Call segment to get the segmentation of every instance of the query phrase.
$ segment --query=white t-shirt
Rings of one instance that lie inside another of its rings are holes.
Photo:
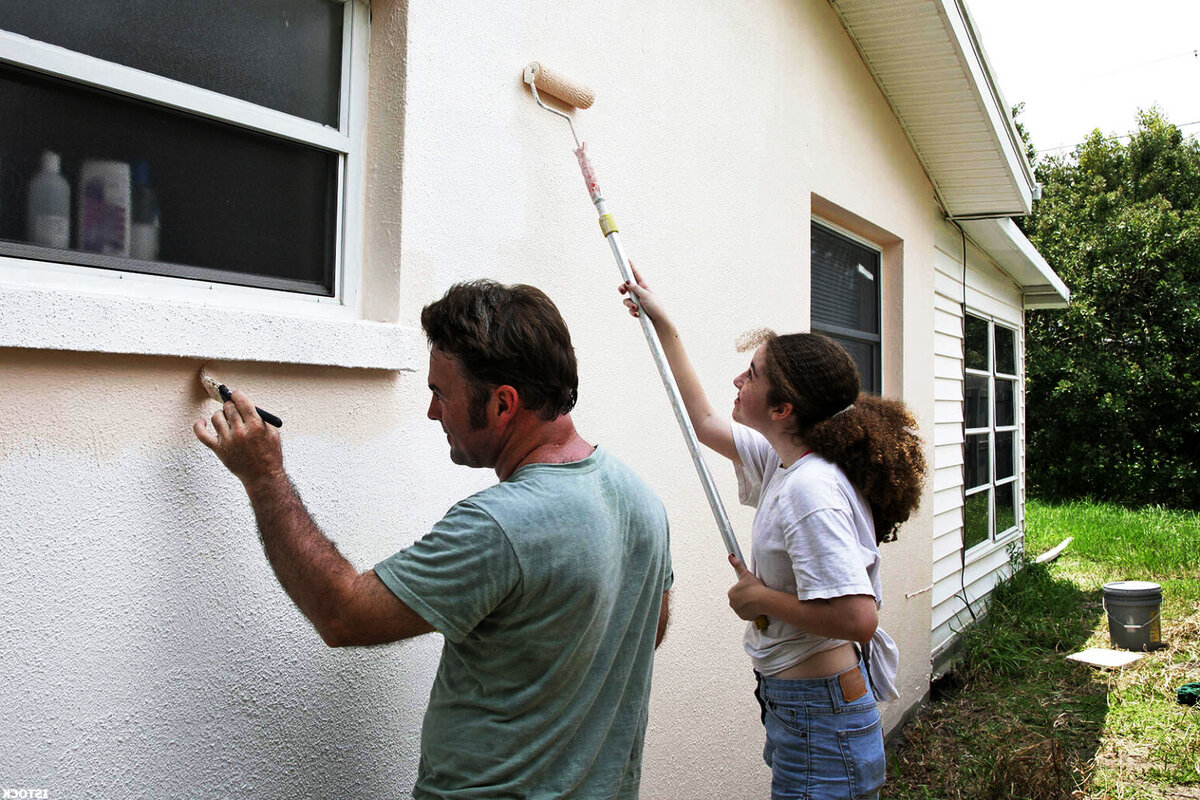
[[[801,600],[826,599],[850,595],[871,595],[879,606],[882,594],[879,571],[880,560],[869,503],[839,467],[812,452],[785,469],[768,441],[752,428],[733,422],[734,441],[742,465],[736,468],[741,503],[757,507],[752,529],[752,572],[770,588],[793,593]],[[767,628],[760,631],[748,623],[744,639],[745,649],[762,675],[774,675],[817,653],[840,646],[845,641],[813,635],[780,620],[770,619]],[[883,633],[880,646],[872,648],[872,658],[895,661],[895,646]],[[895,690],[877,686],[880,695],[892,694]]]

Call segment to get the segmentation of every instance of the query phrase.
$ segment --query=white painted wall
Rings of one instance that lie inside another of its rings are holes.
[[[824,0],[676,4],[633,2],[380,2],[373,6],[363,305],[365,316],[415,330],[420,308],[458,280],[482,276],[538,284],[558,302],[575,336],[582,383],[576,420],[586,439],[603,444],[646,476],[669,507],[676,575],[672,626],[657,661],[642,795],[648,798],[760,798],[769,792],[750,668],[724,594],[732,579],[714,525],[637,325],[616,299],[617,272],[578,173],[566,123],[536,107],[519,78],[524,64],[536,58],[594,88],[597,105],[575,115],[628,252],[673,307],[715,405],[732,403],[731,378],[745,367],[732,341],[749,328],[803,329],[807,326],[809,221],[815,206],[885,248],[885,388],[915,408],[934,456],[934,241],[941,223],[929,184],[886,103]],[[191,421],[214,410],[194,380],[205,354],[176,358],[8,348],[0,354],[0,618],[9,656],[0,667],[0,784],[48,787],[58,797],[404,797],[415,775],[421,716],[439,651],[438,637],[361,651],[328,651],[279,589],[258,547],[248,504],[236,482],[191,436]],[[427,421],[424,364],[418,352],[395,371],[241,361],[217,366],[218,375],[284,418],[286,464],[315,517],[348,557],[364,569],[421,535],[455,500],[492,482],[493,475],[450,465],[438,426]],[[901,644],[903,698],[886,711],[891,725],[928,687],[933,488],[917,514],[885,552],[885,626]],[[752,513],[737,506],[732,470],[712,464],[744,545]],[[212,355],[230,352],[220,330],[212,331]],[[253,353],[254,330],[246,329],[240,352]]]

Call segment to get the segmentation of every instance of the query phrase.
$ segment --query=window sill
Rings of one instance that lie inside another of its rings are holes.
[[[1019,526],[1003,534],[998,540],[981,542],[967,551],[965,562],[969,565],[990,555],[998,550],[1005,549],[1024,535],[1022,530]]]
[[[233,361],[250,361],[412,371],[423,369],[426,355],[422,333],[415,328],[330,315],[283,314],[276,310],[228,308],[155,297],[132,297],[110,294],[31,288],[0,284],[0,347],[164,356]]]

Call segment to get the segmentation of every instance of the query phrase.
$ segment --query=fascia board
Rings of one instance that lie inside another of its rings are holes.
[[[968,237],[996,263],[998,267],[1013,279],[1022,289],[1025,299],[1024,308],[1062,308],[1068,305],[1071,291],[1011,219],[1001,219],[965,220],[958,222]]]

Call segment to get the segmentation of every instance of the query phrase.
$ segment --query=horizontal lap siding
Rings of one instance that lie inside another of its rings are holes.
[[[934,613],[932,618],[934,651],[947,642],[971,621],[971,610],[978,616],[987,606],[987,598],[997,582],[1010,574],[1007,546],[997,546],[989,551],[985,556],[977,558],[968,563],[964,578],[960,578],[958,553],[951,556],[952,570],[943,580],[937,581],[938,568],[935,563]],[[963,583],[966,587],[965,592],[971,603],[970,611],[962,599]]]
[[[963,413],[963,302],[971,312],[989,317],[1019,330],[1020,353],[1024,353],[1023,316],[1020,293],[1015,284],[970,244],[967,248],[968,268],[966,291],[963,285],[963,246],[957,230],[949,225],[938,240],[934,256],[935,273],[934,410],[934,463],[931,476],[934,489],[933,571],[931,653],[935,653],[971,622],[972,616],[963,599],[964,592],[976,614],[980,614],[995,583],[1008,574],[1008,557],[1006,544],[985,545],[969,554],[964,572],[961,549],[963,517],[962,473]],[[1021,462],[1023,466],[1024,431],[1022,401]]]
[[[933,478],[935,490],[934,526],[932,548],[933,570],[931,654],[945,637],[940,631],[947,626],[947,617],[952,614],[952,601],[946,595],[952,585],[957,585],[962,535],[962,421],[963,393],[962,294],[962,266],[946,253],[940,243],[934,257],[935,271],[935,338],[934,459]]]

